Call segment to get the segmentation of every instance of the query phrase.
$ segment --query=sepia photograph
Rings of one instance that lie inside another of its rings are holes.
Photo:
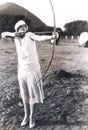
[[[88,10],[87,4],[88,4],[87,0],[37,0],[0,0],[0,130],[58,130],[88,130],[88,66],[88,18],[87,14]]]

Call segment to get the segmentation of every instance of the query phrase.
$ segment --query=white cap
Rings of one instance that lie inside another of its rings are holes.
[[[14,28],[17,33],[18,28],[23,25],[26,25],[28,31],[28,27],[26,23],[22,20],[21,20],[17,22],[14,27]]]

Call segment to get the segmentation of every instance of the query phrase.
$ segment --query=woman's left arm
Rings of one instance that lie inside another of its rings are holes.
[[[45,41],[53,39],[57,39],[59,36],[59,34],[47,35],[49,36],[45,35],[38,35],[34,34],[29,37],[35,41]]]

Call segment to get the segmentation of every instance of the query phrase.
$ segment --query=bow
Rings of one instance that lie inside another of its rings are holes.
[[[56,39],[54,39],[52,52],[51,58],[47,68],[44,75],[45,76],[49,69],[51,65],[54,55],[54,52],[55,48],[54,50],[56,43]],[[50,2],[51,7],[53,16],[53,20],[54,26],[53,34],[55,34],[56,30],[56,26],[55,15],[53,5],[51,1],[52,0],[49,0]]]
[[[50,67],[54,56],[54,52],[56,43],[56,39],[54,39],[52,51],[52,54],[48,65],[46,70],[45,71],[45,72],[41,78],[39,79],[37,83],[43,79],[48,71]],[[54,28],[53,33],[54,35],[56,32],[56,26],[55,15],[53,5],[51,1],[52,0],[49,0],[51,6],[53,17]]]

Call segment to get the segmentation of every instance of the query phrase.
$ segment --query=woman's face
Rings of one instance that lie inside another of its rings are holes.
[[[25,33],[27,30],[27,26],[25,25],[23,25],[19,27],[18,32],[23,33]]]

